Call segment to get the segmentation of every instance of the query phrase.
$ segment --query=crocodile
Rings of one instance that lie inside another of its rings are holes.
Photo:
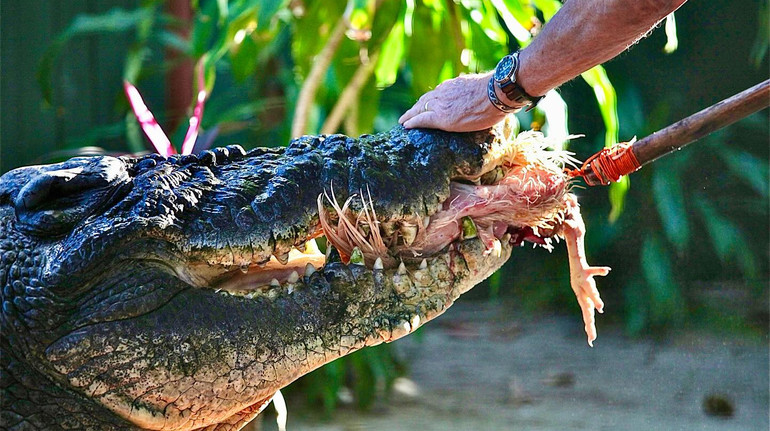
[[[95,429],[104,430],[237,430],[256,417],[279,389],[320,366],[359,349],[403,337],[446,310],[461,295],[502,266],[516,246],[529,242],[553,248],[552,239],[565,238],[569,250],[572,284],[582,308],[589,342],[595,338],[593,312],[603,307],[592,276],[606,274],[607,268],[587,266],[583,246],[584,229],[576,200],[562,166],[565,154],[546,150],[540,135],[523,133],[515,139],[507,126],[475,133],[451,133],[434,130],[408,130],[398,127],[383,133],[352,138],[342,135],[302,136],[285,147],[244,150],[237,144],[186,156],[79,157],[55,164],[17,168],[0,177],[0,268],[1,300],[0,379],[2,428],[17,430]],[[322,253],[314,240],[326,237],[326,251]]]

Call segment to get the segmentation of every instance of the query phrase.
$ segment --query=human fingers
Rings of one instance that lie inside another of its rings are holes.
[[[426,104],[429,105],[431,100],[433,99],[432,95],[433,91],[427,93],[420,97],[416,103],[399,118],[399,123],[403,125],[410,119],[422,113],[427,111]]]
[[[429,111],[425,111],[411,118],[403,123],[403,126],[408,129],[415,128],[432,128],[437,129],[441,128],[439,121],[439,117],[437,116],[435,111]]]

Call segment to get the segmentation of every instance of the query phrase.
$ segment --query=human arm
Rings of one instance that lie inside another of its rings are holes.
[[[613,58],[641,38],[662,19],[683,4],[687,0],[569,0],[548,23],[540,34],[519,54],[520,66],[516,76],[518,84],[533,96],[540,96],[596,65]],[[506,116],[489,102],[487,95],[487,84],[493,73],[489,73],[466,75],[446,81],[424,95],[398,121],[407,128],[422,127],[443,129],[450,131],[468,131],[489,128]],[[508,104],[512,103],[496,85],[497,98]]]

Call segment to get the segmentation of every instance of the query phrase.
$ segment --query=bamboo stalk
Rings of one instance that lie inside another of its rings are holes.
[[[650,163],[667,154],[677,150],[713,132],[729,125],[753,113],[770,106],[770,80],[766,80],[742,92],[721,101],[636,142],[630,147],[641,167]],[[588,184],[592,185],[601,183],[591,170],[586,170],[585,179]]]

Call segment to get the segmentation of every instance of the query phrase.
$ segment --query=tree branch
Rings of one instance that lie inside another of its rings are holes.
[[[364,85],[369,79],[374,71],[379,55],[379,49],[370,56],[368,62],[359,66],[350,81],[341,94],[338,100],[325,122],[321,130],[321,134],[328,134],[335,133],[341,124],[345,114],[349,109],[357,100]]]
[[[293,120],[291,133],[292,137],[297,137],[306,133],[308,115],[311,108],[317,91],[327,70],[331,63],[335,53],[342,41],[348,25],[346,17],[341,17],[336,24],[326,44],[315,58],[311,69],[303,84],[299,94]]]

